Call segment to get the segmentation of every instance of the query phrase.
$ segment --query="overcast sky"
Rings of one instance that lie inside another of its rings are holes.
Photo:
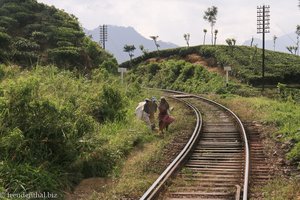
[[[270,33],[266,35],[266,39],[272,39],[274,35],[279,36],[296,31],[296,25],[300,25],[300,15],[299,0],[37,0],[40,2],[57,7],[77,16],[82,26],[88,29],[93,29],[103,24],[134,27],[140,34],[147,38],[151,35],[158,35],[160,40],[174,43],[178,45],[186,45],[182,34],[191,33],[190,44],[195,45],[202,44],[203,40],[203,29],[207,29],[210,33],[210,24],[203,19],[204,12],[209,7],[214,6],[218,7],[217,21],[215,28],[219,30],[217,43],[225,43],[225,38],[235,38],[238,44],[242,44],[246,40],[251,39],[252,36],[257,37],[262,37],[256,33],[256,18],[257,6],[265,4],[270,5],[271,25]],[[210,42],[210,36],[208,33],[206,42]]]

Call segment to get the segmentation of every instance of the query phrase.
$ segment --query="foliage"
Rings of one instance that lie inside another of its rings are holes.
[[[117,78],[111,75],[103,69],[94,70],[91,74],[90,80],[68,71],[60,70],[54,66],[37,67],[30,71],[22,71],[17,67],[0,65],[0,152],[0,190],[17,193],[22,192],[52,192],[62,194],[62,190],[69,188],[83,177],[96,176],[108,176],[137,143],[143,141],[145,127],[135,121],[133,111],[139,101],[144,98],[139,88],[128,85],[129,96]],[[127,133],[128,128],[140,130],[133,132]],[[99,117],[94,113],[100,113]]]
[[[114,88],[108,86],[104,86],[102,90],[101,95],[94,100],[94,102],[98,102],[98,105],[94,105],[93,114],[98,120],[102,122],[105,121],[116,121],[123,120],[126,113],[125,109],[124,111],[125,106],[125,102],[122,98],[120,91],[119,91]]]
[[[67,68],[76,68],[82,71],[88,71],[99,66],[103,61],[112,56],[99,47],[97,43],[93,42],[85,36],[83,31],[76,17],[68,14],[61,10],[39,3],[35,0],[26,0],[22,1],[12,0],[13,1],[1,0],[0,33],[0,61],[7,63],[15,63],[24,66],[33,66],[38,62],[45,65],[49,63],[58,65]]]
[[[215,24],[217,19],[216,18],[218,11],[217,7],[213,6],[211,7],[206,10],[204,15],[203,18],[204,19],[210,23],[211,29],[211,39],[212,45],[214,44],[213,41],[213,32],[214,34],[213,28]]]
[[[215,66],[222,67],[229,64],[232,68],[231,75],[235,77],[244,83],[247,83],[254,86],[259,86],[261,83],[261,54],[262,50],[256,47],[234,46],[234,52],[233,50],[233,46],[226,46],[222,45],[214,46],[204,45],[206,46],[196,46],[188,48],[179,48],[160,51],[159,56],[161,58],[167,58],[176,55],[181,58],[193,53],[200,55],[204,59],[214,60],[212,67]],[[299,56],[276,52],[266,50],[265,55],[265,83],[268,85],[277,85],[277,83],[292,84],[300,84],[300,70],[299,66],[300,60]],[[140,63],[154,57],[158,56],[156,52],[151,52],[146,55],[132,59],[132,65],[136,66]],[[125,62],[120,65],[122,67],[130,67],[129,62]]]
[[[133,53],[135,49],[136,49],[134,45],[127,45],[127,44],[123,47],[123,51],[128,53],[131,61],[133,59],[131,58],[135,55]]]
[[[188,92],[203,93],[207,93],[211,92],[218,93],[222,93],[233,92],[238,90],[240,86],[237,84],[232,83],[228,88],[224,88],[225,86],[225,82],[221,76],[216,73],[211,73],[206,70],[203,66],[194,64],[188,63],[182,60],[177,60],[172,59],[157,63],[152,63],[141,65],[135,69],[131,74],[130,72],[129,80],[138,82],[142,80],[142,84],[150,87],[165,88],[184,91]]]
[[[229,98],[221,100],[224,103],[230,105],[231,108],[248,120],[257,120],[262,122],[266,125],[271,125],[277,127],[277,131],[271,135],[275,140],[279,140],[285,144],[285,150],[288,159],[295,162],[295,163],[299,162],[300,158],[299,144],[300,144],[299,130],[300,124],[299,117],[300,119],[300,108],[299,103],[296,103],[295,101],[288,98],[287,100],[278,100],[259,97],[246,98],[244,97],[229,97]]]
[[[289,179],[278,177],[277,178],[273,180],[262,188],[264,195],[264,199],[271,199],[275,200],[288,199],[298,199],[296,198],[300,195],[299,188],[300,186],[298,181],[294,179],[289,180]]]

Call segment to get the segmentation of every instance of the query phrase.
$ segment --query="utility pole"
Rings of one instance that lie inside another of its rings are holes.
[[[103,48],[104,50],[105,48],[105,43],[107,40],[107,25],[103,24],[101,27],[101,25],[99,26],[100,32],[100,41],[101,45]]]
[[[262,5],[264,6],[257,6],[257,34],[262,33],[262,50],[263,48],[262,57],[262,91],[264,91],[265,83],[265,76],[264,78],[265,72],[265,33],[270,33],[270,13],[270,6]]]

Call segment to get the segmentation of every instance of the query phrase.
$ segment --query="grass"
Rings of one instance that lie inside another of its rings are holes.
[[[145,93],[135,84],[120,85],[120,79],[104,70],[94,70],[90,80],[73,72],[62,70],[52,66],[44,67],[37,67],[31,70],[20,70],[20,68],[1,65],[0,108],[0,178],[0,191],[13,192],[57,192],[62,198],[63,190],[70,189],[83,178],[98,176],[106,177],[118,170],[118,166],[136,146],[151,140],[146,134],[147,130],[141,123],[137,123],[134,113],[135,106],[145,98]]]
[[[171,144],[182,135],[192,133],[193,127],[193,115],[189,115],[190,111],[186,111],[183,105],[170,100],[170,105],[175,108],[172,114],[176,120],[170,127],[169,131],[163,137],[158,137],[156,132],[145,133],[149,139],[148,143],[137,147],[124,162],[121,170],[115,173],[114,184],[107,190],[103,193],[94,193],[89,199],[114,199],[129,198],[138,199],[151,185],[165,168],[175,155],[170,154],[170,149],[174,149]]]
[[[270,182],[262,188],[264,199],[269,200],[295,200],[299,199],[300,195],[300,191],[299,190],[300,186],[300,182],[294,179],[276,178]]]
[[[273,139],[277,138],[282,142],[294,142],[294,146],[287,155],[287,158],[291,160],[299,161],[300,157],[299,145],[300,143],[300,119],[300,104],[292,101],[281,101],[267,98],[263,97],[247,97],[230,96],[219,100],[226,104],[242,117],[243,120],[252,121],[259,121],[266,125],[276,127],[277,130],[270,135]]]

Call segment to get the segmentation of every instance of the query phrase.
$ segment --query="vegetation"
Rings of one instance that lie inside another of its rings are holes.
[[[75,16],[68,14],[61,10],[38,3],[34,0],[1,0],[0,5],[0,63],[0,67],[0,192],[18,193],[41,192],[53,192],[62,196],[63,190],[72,188],[82,178],[95,177],[120,176],[121,181],[111,195],[136,195],[151,182],[145,184],[143,179],[154,180],[154,175],[157,171],[152,162],[158,162],[165,146],[176,135],[168,134],[164,140],[157,139],[150,134],[142,122],[136,120],[133,112],[138,102],[146,96],[140,86],[146,86],[173,89],[196,93],[210,93],[221,94],[219,100],[237,109],[247,109],[248,119],[255,117],[268,125],[276,126],[278,130],[272,137],[288,145],[286,152],[287,158],[296,163],[300,161],[299,112],[300,91],[289,88],[284,84],[300,84],[300,57],[267,50],[266,55],[266,71],[265,78],[267,84],[277,85],[278,91],[273,100],[259,96],[258,90],[240,82],[256,86],[261,82],[261,63],[260,58],[261,50],[256,47],[235,46],[235,39],[228,39],[228,46],[203,46],[189,47],[189,33],[184,35],[188,47],[159,51],[158,36],[151,36],[158,51],[148,53],[142,45],[140,48],[144,55],[122,64],[121,67],[133,66],[128,78],[130,85],[122,85],[113,74],[117,72],[117,61],[84,34]],[[229,64],[232,68],[232,76],[236,78],[226,88],[224,79],[221,74],[201,65],[183,61],[191,54],[197,54],[216,71]],[[130,173],[121,175],[122,163],[135,147],[150,141],[145,156],[138,156],[129,167],[134,168]],[[216,22],[217,8],[213,6],[206,11],[204,17],[211,25],[212,41],[216,42],[218,30],[212,31]],[[123,48],[132,59],[135,48],[128,45]],[[171,127],[179,133],[183,125],[179,123]],[[177,119],[187,120],[180,115],[181,110],[176,111]],[[77,72],[90,72],[88,77]],[[204,45],[207,30],[204,29]],[[149,58],[156,58],[157,62],[152,62]],[[135,169],[135,164],[143,168]],[[141,190],[138,192],[134,191],[135,187]],[[124,187],[128,183],[133,183],[128,187]],[[59,67],[48,65],[53,64]]]
[[[214,34],[214,45],[216,45],[216,43],[218,31],[219,30],[215,29]]]
[[[257,66],[257,76],[255,76],[256,70],[254,63],[259,63],[257,58],[252,58],[252,63],[249,58],[255,53],[255,49],[241,46],[232,47],[222,46],[197,46],[199,47],[182,48],[174,49],[160,52],[159,57],[168,59],[147,60],[138,65],[134,66],[130,76],[130,81],[136,82],[146,86],[178,90],[195,93],[207,94],[214,93],[225,97],[231,94],[236,94],[245,97],[233,96],[228,100],[232,103],[238,105],[242,108],[248,108],[241,113],[251,111],[253,116],[248,116],[247,120],[252,119],[261,121],[272,126],[277,127],[278,132],[271,136],[275,139],[280,138],[281,143],[291,143],[290,147],[286,151],[287,159],[297,163],[300,159],[300,153],[299,146],[300,142],[299,133],[299,112],[300,93],[299,89],[288,88],[286,84],[277,83],[280,81],[299,84],[299,79],[295,78],[300,76],[300,70],[299,65],[300,61],[299,57],[281,53],[267,51],[266,56],[268,66],[267,71],[269,84],[277,84],[277,91],[270,94],[273,99],[258,97],[262,94],[257,89],[253,88],[234,80],[230,82],[229,87],[225,87],[225,82],[223,76],[219,73],[211,72],[211,68],[204,67],[200,65],[187,62],[182,59],[187,59],[191,53],[196,53],[206,60],[210,66],[224,66],[228,64],[232,66],[233,70],[233,75],[239,78],[244,82],[250,82],[254,83],[259,80],[260,66]],[[208,60],[211,57],[215,58],[215,61]],[[239,108],[234,107],[234,110],[239,110]],[[138,61],[138,57],[133,63]],[[252,113],[260,114],[258,116]]]
[[[219,94],[230,92],[234,93],[237,92],[241,92],[245,91],[244,87],[240,84],[232,82],[228,88],[224,88],[225,82],[223,77],[219,74],[210,72],[202,66],[196,64],[192,64],[181,60],[170,59],[168,60],[156,63],[155,62],[142,65],[139,66],[131,72],[129,77],[130,81],[139,83],[146,86],[150,87],[159,88],[164,88],[197,93],[208,93],[213,92]]]
[[[187,48],[179,48],[160,51],[159,58],[167,58],[175,55],[179,58],[185,59],[187,55],[194,54],[200,55],[203,59],[207,59],[209,66],[214,67],[221,67],[228,65],[232,67],[231,75],[239,80],[243,83],[247,83],[254,86],[259,86],[261,83],[261,50],[256,47],[236,46],[223,46],[225,45],[211,46],[206,45],[204,46],[198,46]],[[295,55],[291,55],[284,53],[270,51],[266,51],[265,54],[265,83],[268,85],[272,85],[276,86],[278,83],[293,84],[300,84],[300,70],[299,65],[300,61],[300,57]],[[131,64],[136,65],[150,58],[156,57],[158,56],[156,52],[151,52],[146,55],[133,59]],[[129,67],[129,61],[121,64],[122,67]]]
[[[134,45],[125,45],[123,49],[125,49],[123,51],[128,53],[130,58],[131,61],[133,59],[131,58],[135,55],[133,53],[135,49],[136,49]]]
[[[203,45],[205,45],[206,38],[207,30],[208,29],[203,29],[204,34]]]
[[[157,38],[160,36],[151,36],[149,37],[153,40],[155,45],[157,49],[158,52],[159,50],[160,45],[157,43]]]
[[[136,122],[133,112],[137,104],[143,97],[143,93],[137,85],[129,85],[125,91],[125,86],[120,85],[120,81],[103,69],[93,71],[89,80],[77,74],[50,66],[44,67],[37,67],[30,71],[23,71],[17,67],[0,65],[1,74],[0,103],[0,152],[0,191],[5,191],[10,193],[49,192],[61,194],[63,190],[71,187],[82,178],[94,176],[107,176],[113,172],[119,162],[126,157],[132,148],[146,140],[144,124]]]
[[[205,15],[202,17],[210,23],[211,29],[211,40],[213,46],[214,43],[213,35],[214,33],[213,28],[216,22],[216,18],[218,11],[217,7],[213,6],[212,7],[207,9],[207,11],[205,11]]]
[[[139,199],[142,195],[151,185],[181,149],[178,145],[183,143],[182,136],[188,138],[187,136],[192,133],[194,126],[194,114],[182,104],[170,99],[169,104],[176,109],[172,110],[172,114],[176,119],[176,123],[172,124],[168,132],[167,131],[163,137],[155,137],[153,133],[148,135],[148,143],[137,149],[130,154],[129,159],[124,162],[123,169],[115,175],[115,180],[112,186],[99,193],[95,193],[90,199],[101,199],[106,200],[127,198],[130,199]],[[180,138],[178,144],[178,138]]]
[[[189,47],[190,34],[188,33],[186,34],[183,35],[183,36],[187,44],[187,47]]]
[[[89,38],[85,36],[83,31],[79,24],[77,19],[74,15],[70,15],[61,10],[39,3],[35,0],[2,0],[0,4],[1,8],[0,17],[0,63],[14,63],[23,66],[33,66],[37,64],[55,64],[63,68],[76,68],[83,71],[90,70],[97,67],[105,60],[113,57],[103,50],[94,42]]]
[[[288,159],[296,164],[300,161],[300,152],[299,148],[300,142],[299,132],[300,122],[299,120],[300,116],[300,105],[290,98],[286,99],[271,99],[263,97],[242,97],[229,95],[225,95],[217,100],[227,105],[245,120],[261,121],[265,125],[272,126],[276,127],[277,131],[271,133],[270,137],[283,143],[286,147],[284,150]]]
[[[300,196],[297,197],[297,195],[300,195],[299,193],[299,189],[300,185],[299,182],[296,181],[298,180],[292,179],[291,180],[287,179],[277,178],[269,183],[263,187],[264,199],[271,199],[275,200],[288,199],[296,199]]]

